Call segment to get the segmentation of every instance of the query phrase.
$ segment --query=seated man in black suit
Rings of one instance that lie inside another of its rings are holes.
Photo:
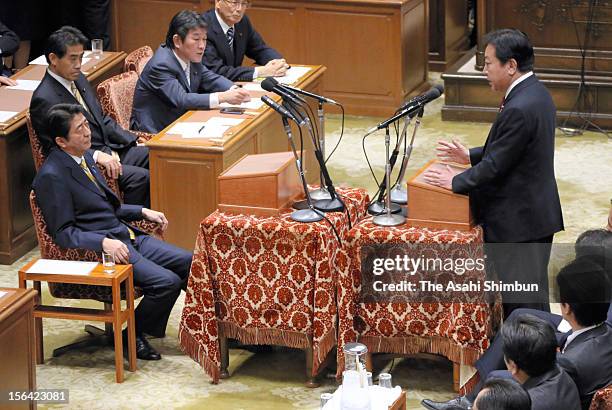
[[[253,27],[249,19],[245,14],[246,10],[250,5],[250,1],[244,0],[215,0],[215,8],[207,11],[203,15],[209,27],[208,42],[202,62],[211,70],[218,74],[222,75],[233,81],[251,81],[259,77],[284,76],[289,66],[277,51],[266,45],[262,37]],[[242,63],[245,55],[255,61],[258,67],[243,67]]]
[[[250,100],[249,92],[236,86],[229,80],[209,70],[201,63],[206,45],[207,25],[200,15],[190,10],[183,10],[175,15],[171,20],[165,42],[157,50],[142,72],[136,86],[131,122],[132,129],[155,133],[159,132],[189,110],[204,110],[217,108],[220,104],[225,102],[236,105]]]
[[[78,104],[60,104],[51,108],[47,116],[49,135],[53,136],[55,147],[51,149],[45,162],[34,179],[33,187],[50,234],[58,245],[64,248],[77,248],[112,253],[117,263],[132,264],[135,285],[143,288],[144,296],[135,310],[135,317],[137,357],[146,360],[158,360],[162,357],[149,345],[143,334],[164,337],[169,316],[181,289],[185,289],[192,258],[191,253],[151,237],[129,225],[130,221],[144,219],[162,224],[164,230],[168,222],[163,213],[135,205],[122,204],[97,171],[90,151],[91,141],[91,131],[82,106]]]
[[[137,136],[122,128],[113,119],[103,112],[95,92],[81,71],[81,63],[87,38],[76,28],[65,26],[56,31],[48,38],[45,53],[49,67],[40,84],[33,94],[30,106],[30,113],[34,127],[46,156],[54,145],[54,137],[46,128],[48,111],[53,106],[60,103],[79,104],[84,108],[84,114],[89,123],[91,131],[91,152],[95,162],[103,166],[110,177],[117,179],[126,203],[148,206],[150,202],[149,183],[149,165],[148,148],[136,145]]]
[[[547,322],[551,332],[562,328],[561,321],[566,320],[573,331],[569,332],[556,331],[557,346],[561,349],[558,355],[558,363],[573,379],[579,391],[582,409],[588,409],[594,393],[612,382],[612,366],[603,363],[612,364],[612,328],[605,321],[609,307],[610,293],[609,274],[602,267],[600,258],[596,263],[591,255],[580,257],[563,268],[557,276],[560,297],[562,316],[532,309],[516,309],[505,322],[510,323],[526,314],[533,315]],[[437,410],[464,409],[468,407],[478,393],[485,379],[505,367],[503,343],[503,337],[498,334],[489,348],[476,364],[481,381],[470,394],[442,403],[425,400],[424,404],[427,408]]]
[[[16,52],[19,47],[19,37],[1,22],[0,23],[0,85],[7,85],[12,86],[17,84],[13,79],[8,78],[11,74],[10,70],[8,70],[4,64],[4,58],[9,56]]]
[[[529,395],[523,387],[515,381],[510,379],[492,379],[487,381],[478,395],[474,403],[473,410],[531,410],[531,400]]]

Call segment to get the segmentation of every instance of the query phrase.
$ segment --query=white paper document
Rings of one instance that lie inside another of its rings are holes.
[[[1,298],[9,292],[0,291],[0,298]]]
[[[54,274],[77,275],[88,275],[98,264],[98,262],[65,261],[45,259],[39,259],[28,269],[27,273]]]
[[[22,90],[33,91],[37,88],[41,81],[39,80],[25,80],[17,79],[17,84],[16,86],[12,86],[6,87],[9,89]]]
[[[44,54],[29,62],[30,65],[42,65],[47,66],[48,64]],[[81,64],[84,65],[88,63],[88,62],[92,59],[87,57],[91,54],[91,51],[86,51],[82,60]]]
[[[265,92],[265,90],[261,87],[260,83],[246,83],[248,84],[244,84],[242,88],[249,91],[260,92]]]
[[[221,103],[219,108],[238,107],[243,108],[249,110],[257,110],[262,107],[264,103],[258,98],[252,98],[249,102],[243,103],[238,105],[226,103]]]
[[[282,77],[276,77],[277,81],[282,84],[292,84],[296,83],[299,79],[312,69],[309,67],[292,67],[288,69],[286,75]]]
[[[0,111],[0,122],[5,122],[7,121],[11,118],[18,114],[18,112],[6,111]]]
[[[245,120],[241,118],[213,117],[205,122],[184,122],[175,124],[167,133],[179,135],[183,138],[223,138],[223,135],[228,129],[237,125]]]

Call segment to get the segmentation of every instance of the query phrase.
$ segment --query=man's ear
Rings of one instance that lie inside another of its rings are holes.
[[[518,70],[518,65],[517,61],[513,58],[512,58],[507,61],[507,71],[510,76],[513,76]]]
[[[517,374],[518,370],[518,368],[513,360],[505,358],[504,356],[504,359],[506,366],[508,370],[513,376]]]
[[[51,66],[53,66],[57,65],[57,60],[58,62],[59,58],[55,53],[50,53],[49,56],[49,62]]]
[[[178,34],[174,34],[172,38],[173,42],[175,48],[180,48],[182,45],[182,41],[179,35]]]
[[[566,303],[560,303],[560,307],[561,311],[564,316],[568,316],[572,313],[570,305]]]
[[[55,136],[55,141],[58,146],[63,149],[66,147],[66,140],[62,137],[58,137],[60,136],[56,137]]]

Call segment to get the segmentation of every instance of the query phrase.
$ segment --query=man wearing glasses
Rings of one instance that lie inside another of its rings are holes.
[[[264,40],[254,28],[245,13],[251,2],[246,0],[215,0],[215,8],[205,12],[203,16],[209,27],[207,45],[202,62],[210,70],[233,81],[251,81],[259,77],[284,76],[289,66],[278,52],[265,44]],[[255,61],[258,67],[241,67],[245,55]]]

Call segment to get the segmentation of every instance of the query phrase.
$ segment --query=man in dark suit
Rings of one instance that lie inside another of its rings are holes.
[[[16,82],[8,78],[11,74],[10,70],[4,65],[4,58],[9,56],[16,52],[19,47],[19,37],[1,22],[0,23],[0,85],[16,85]]]
[[[563,268],[557,276],[562,316],[532,309],[516,309],[504,323],[510,323],[525,315],[536,316],[547,323],[554,334],[560,351],[557,356],[558,363],[573,379],[578,389],[582,410],[588,409],[594,393],[612,382],[612,327],[605,322],[610,303],[610,273],[602,267],[602,258],[598,255],[586,255],[578,258]],[[496,375],[498,370],[505,368],[503,335],[497,335],[492,344],[475,364],[481,381],[470,394],[442,403],[426,400],[424,404],[428,409],[443,410],[467,408],[481,388],[483,381]],[[591,251],[579,250],[578,255]]]
[[[181,290],[185,289],[192,258],[191,253],[151,237],[129,225],[130,221],[144,219],[162,224],[164,230],[168,223],[163,213],[135,205],[122,204],[96,170],[95,164],[89,151],[92,139],[89,125],[81,105],[60,104],[51,108],[48,114],[48,128],[56,146],[50,152],[45,162],[35,177],[33,187],[49,231],[55,242],[63,248],[78,248],[113,254],[118,263],[132,263],[135,284],[143,289],[144,297],[135,310],[138,358],[148,360],[160,360],[160,355],[149,345],[143,333],[163,338],[171,310]]]
[[[267,46],[260,34],[254,29],[249,19],[245,14],[246,10],[250,5],[250,1],[242,0],[216,0],[214,9],[207,11],[203,15],[209,27],[208,36],[208,42],[202,63],[215,73],[222,75],[233,81],[251,81],[259,77],[284,76],[289,66],[279,53],[271,47]],[[258,67],[242,67],[245,55],[256,62]]]
[[[523,307],[549,311],[547,267],[554,233],[563,230],[563,219],[554,171],[555,106],[549,93],[532,71],[534,58],[533,49],[527,37],[521,31],[505,29],[489,33],[486,38],[485,61],[484,71],[492,88],[505,94],[500,110],[483,147],[467,149],[456,141],[450,143],[441,141],[438,149],[440,158],[472,166],[456,176],[449,166],[440,171],[430,171],[424,176],[429,183],[463,194],[469,194],[474,217],[483,226],[490,273],[494,270],[502,282],[537,284],[539,291],[535,296],[526,292],[502,293],[506,318],[514,308]]]
[[[149,185],[149,167],[148,148],[136,145],[136,135],[120,127],[116,121],[103,112],[95,93],[86,78],[81,72],[81,62],[87,40],[79,30],[73,27],[65,26],[56,31],[48,38],[45,54],[49,67],[40,84],[34,92],[30,104],[30,113],[34,127],[46,156],[54,145],[54,136],[46,128],[48,111],[53,106],[61,103],[80,104],[84,109],[84,114],[90,125],[92,137],[91,152],[95,162],[103,166],[110,177],[117,179],[126,203],[148,206],[150,202]]]
[[[545,321],[535,316],[527,314],[522,314],[509,321],[504,322],[499,335],[502,351],[502,359],[507,367],[508,371],[494,371],[489,374],[489,379],[500,378],[512,378],[519,382],[527,391],[531,399],[531,410],[548,410],[553,409],[580,410],[580,402],[578,390],[575,383],[567,373],[557,365],[556,354],[557,342],[553,328]],[[432,410],[442,409],[447,410],[468,409],[472,406],[464,396],[446,403],[440,403],[424,400],[421,404],[426,408]]]
[[[153,133],[159,132],[189,110],[202,110],[216,108],[222,103],[239,104],[250,100],[249,92],[234,85],[230,80],[214,73],[201,64],[202,58],[206,44],[206,24],[201,16],[193,11],[183,10],[174,16],[170,24],[165,43],[159,47],[142,72],[136,86],[131,122],[132,128]]]

